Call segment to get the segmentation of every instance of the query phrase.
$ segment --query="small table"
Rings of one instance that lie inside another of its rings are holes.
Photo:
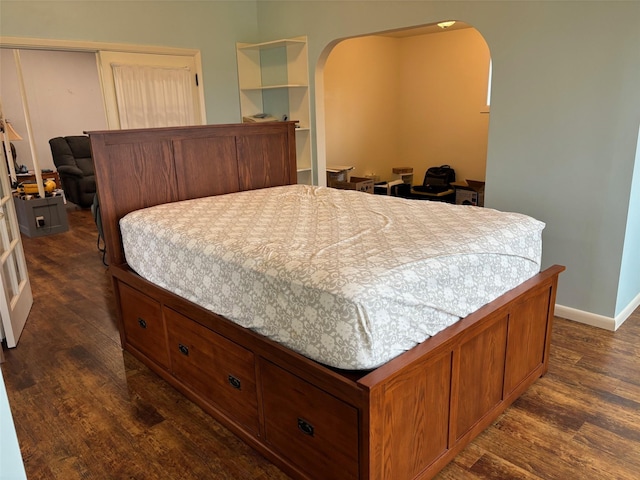
[[[401,185],[406,184],[401,180],[397,179],[390,181],[385,181],[377,182],[374,186],[374,193],[385,195],[395,195],[394,189],[397,185]]]
[[[56,188],[62,188],[61,181],[59,175],[57,171],[50,172],[42,172],[41,175],[43,180],[50,179],[54,181],[56,185]],[[17,179],[18,183],[29,182],[36,182],[36,175],[34,171],[30,171],[24,175],[24,173],[16,174]]]

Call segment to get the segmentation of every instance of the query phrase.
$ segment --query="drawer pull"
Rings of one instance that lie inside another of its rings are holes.
[[[178,346],[179,351],[184,355],[187,356],[189,355],[189,351],[188,347],[184,345],[179,343]]]
[[[141,328],[145,329],[147,328],[147,324],[145,320],[144,319],[139,317],[137,320],[138,320],[139,325]]]
[[[231,386],[236,389],[240,390],[241,388],[241,381],[237,378],[232,375],[228,375],[228,381]]]
[[[297,419],[298,423],[298,427],[300,431],[306,435],[312,436],[313,438],[314,434],[314,428],[311,424],[300,418]]]

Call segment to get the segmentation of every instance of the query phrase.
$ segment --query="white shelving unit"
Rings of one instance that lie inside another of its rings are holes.
[[[307,43],[306,37],[293,38],[253,44],[245,43],[237,43],[237,54],[241,112],[243,118],[260,113],[266,113],[278,119],[286,118],[298,122],[296,133],[297,161],[298,183],[314,184],[311,151],[310,110]]]

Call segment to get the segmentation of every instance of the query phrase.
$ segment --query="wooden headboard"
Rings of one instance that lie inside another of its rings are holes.
[[[160,204],[201,197],[297,183],[295,136],[295,122],[273,122],[261,124],[237,124],[87,132],[90,137],[100,209],[108,261],[111,266],[125,263],[119,228],[119,220],[131,211]]]

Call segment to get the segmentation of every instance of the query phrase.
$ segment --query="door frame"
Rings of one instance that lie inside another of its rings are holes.
[[[112,51],[147,54],[171,55],[192,57],[195,64],[196,73],[202,85],[202,66],[200,50],[168,47],[78,41],[31,38],[0,36],[0,48],[19,50],[42,50],[95,53],[96,57],[96,66],[99,74],[98,51]],[[25,269],[26,282],[20,282],[21,291],[27,292],[25,304],[14,301],[9,305],[0,305],[2,316],[11,318],[10,312],[15,309],[25,321],[32,303],[32,294],[28,274]],[[6,201],[9,211],[9,222],[13,231],[20,237],[13,201]],[[200,87],[198,91],[201,118],[203,124],[206,124],[206,113],[204,97],[204,88]],[[7,340],[7,346],[12,347],[16,346],[18,335],[14,335],[12,331],[8,332],[6,328],[1,328]],[[24,262],[24,253],[21,242],[18,241],[13,254],[18,256],[17,261],[21,258]],[[7,173],[2,179],[5,190],[9,184]],[[104,86],[101,81],[100,87],[104,105],[105,99]],[[4,170],[0,167],[0,174]]]
[[[111,51],[131,53],[188,56],[193,57],[197,74],[202,88],[198,89],[200,112],[202,124],[206,124],[206,115],[201,56],[200,50],[174,47],[128,44],[99,42],[47,39],[20,37],[0,36],[0,48],[24,50],[29,49],[86,52],[95,53],[97,58],[98,51]],[[102,93],[103,103],[105,98],[104,85],[100,85]],[[99,69],[98,61],[96,57],[96,64]],[[108,108],[105,104],[105,113]]]
[[[4,338],[9,349],[16,346],[27,321],[29,313],[33,304],[33,296],[24,253],[21,236],[8,169],[4,161],[0,161],[0,244],[2,252],[0,256],[0,326],[0,340]],[[7,144],[11,143],[4,133],[0,135],[0,141],[7,157],[11,161],[11,153]],[[0,119],[6,123],[2,107],[0,103]],[[5,360],[2,354],[0,361]]]
[[[145,66],[155,68],[188,69],[190,79],[189,83],[193,113],[192,120],[194,125],[202,124],[201,105],[199,101],[199,95],[203,91],[197,75],[197,68],[194,57],[189,55],[177,55],[140,53],[100,50],[96,55],[99,76],[102,88],[103,99],[106,109],[108,129],[122,129],[116,82],[113,69],[114,64]]]

